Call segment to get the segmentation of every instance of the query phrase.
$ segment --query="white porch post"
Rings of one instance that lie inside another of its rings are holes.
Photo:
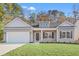
[[[42,42],[43,38],[43,31],[41,29],[41,38],[40,42]]]
[[[34,42],[33,35],[33,30],[31,30],[31,32],[30,36],[31,34],[30,38],[30,42]]]
[[[59,32],[60,33],[57,28],[57,40],[55,41],[59,42],[60,36]]]

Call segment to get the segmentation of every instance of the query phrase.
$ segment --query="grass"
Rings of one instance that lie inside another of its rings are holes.
[[[33,44],[29,43],[31,44],[26,44],[23,46],[9,52],[3,55],[6,56],[79,56],[79,45],[77,44],[62,44],[58,43],[60,44],[54,43],[43,43],[37,44]]]

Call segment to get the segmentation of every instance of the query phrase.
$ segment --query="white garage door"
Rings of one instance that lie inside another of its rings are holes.
[[[18,43],[25,42],[29,42],[30,40],[30,32],[7,32],[6,35],[6,41],[12,43],[10,42],[14,43]]]

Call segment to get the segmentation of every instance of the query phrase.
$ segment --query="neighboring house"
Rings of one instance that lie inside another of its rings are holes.
[[[15,18],[11,21],[6,24],[4,28],[4,41],[8,43],[22,43],[37,42],[69,42],[73,43],[77,41],[78,39],[79,41],[79,33],[78,35],[79,31],[78,28],[79,30],[79,20],[74,24],[71,23],[67,21],[68,20],[61,22],[63,23],[59,22],[56,22],[58,21],[54,22],[50,20],[46,20],[48,19],[44,20],[46,19],[40,20],[38,22],[39,27],[38,25],[38,27],[34,27],[30,25],[22,19],[18,17],[16,18]]]

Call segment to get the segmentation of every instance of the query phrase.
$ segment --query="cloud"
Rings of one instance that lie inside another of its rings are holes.
[[[35,11],[36,9],[36,8],[32,6],[26,9],[31,10]]]

